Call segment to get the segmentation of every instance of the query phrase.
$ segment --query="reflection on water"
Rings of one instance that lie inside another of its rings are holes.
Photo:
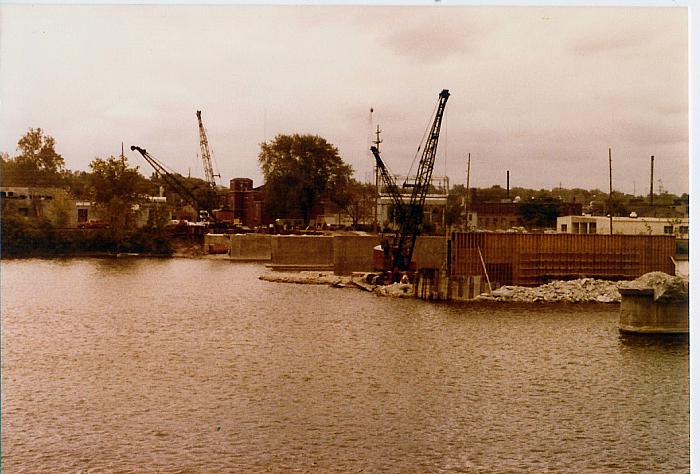
[[[2,266],[2,463],[4,472],[58,472],[92,470],[99,472],[336,471],[442,472],[447,471],[679,472],[688,470],[688,343],[684,340],[620,336],[617,330],[617,305],[453,305],[384,298],[353,290],[258,281],[262,266],[208,260],[78,259],[3,261]]]
[[[648,348],[655,352],[658,350],[670,350],[675,353],[679,350],[688,353],[689,345],[689,334],[632,334],[620,333],[619,340],[622,345],[632,348]]]

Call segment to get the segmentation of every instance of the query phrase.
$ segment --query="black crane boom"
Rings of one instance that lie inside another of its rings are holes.
[[[168,171],[164,165],[146,151],[146,149],[133,145],[129,148],[133,151],[138,151],[149,164],[166,182],[169,186],[187,202],[195,208],[198,217],[200,210],[204,210],[208,213],[208,217],[216,221],[216,218],[210,206],[202,202],[182,180],[175,174]]]
[[[413,185],[409,203],[404,203],[397,185],[381,159],[377,148],[373,146],[371,150],[374,156],[387,192],[390,196],[397,211],[397,221],[400,227],[392,251],[392,268],[397,268],[401,271],[409,270],[416,241],[422,221],[425,202],[430,186],[442,120],[446,103],[450,93],[445,89],[440,92],[436,111],[419,164]]]
[[[379,150],[376,146],[372,146],[371,149],[381,176],[385,184],[385,190],[390,196],[394,205],[395,209],[398,214],[403,215],[404,205],[399,189],[393,177],[389,172],[386,166],[383,162],[379,154]]]
[[[448,89],[443,89],[439,95],[438,107],[425,145],[416,176],[415,184],[402,226],[399,242],[400,249],[404,247],[406,239],[410,239],[404,264],[407,269],[410,264],[417,237],[422,220],[425,201],[430,185],[434,166],[442,120],[447,100],[450,96]]]

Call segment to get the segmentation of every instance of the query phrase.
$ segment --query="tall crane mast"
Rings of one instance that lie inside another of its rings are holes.
[[[415,245],[422,221],[425,201],[430,186],[442,120],[446,103],[450,93],[445,89],[440,92],[436,112],[423,151],[415,178],[409,203],[405,205],[393,178],[382,161],[376,147],[370,147],[388,192],[398,212],[397,220],[401,226],[393,250],[393,259],[392,266],[402,271],[409,270]]]
[[[201,116],[201,111],[197,110],[196,114],[198,121],[201,153],[204,167],[205,179],[212,189],[216,188],[215,176],[216,177],[221,175],[215,175],[213,170],[211,154],[205,130]]]

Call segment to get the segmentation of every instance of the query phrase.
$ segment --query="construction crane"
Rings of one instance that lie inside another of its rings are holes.
[[[202,157],[205,177],[205,179],[211,188],[215,190],[216,186],[215,177],[220,177],[220,175],[215,175],[212,166],[212,159],[207,137],[201,116],[201,111],[197,110],[196,114],[198,121],[201,153]]]
[[[397,221],[400,226],[391,251],[391,269],[396,268],[400,271],[406,271],[410,269],[415,243],[422,223],[425,200],[430,186],[442,120],[446,103],[450,93],[445,89],[440,92],[435,114],[422,154],[414,182],[407,186],[412,188],[411,196],[408,203],[404,203],[394,179],[383,162],[376,147],[372,145],[371,150],[385,185],[385,189],[390,196],[396,210]]]
[[[206,199],[196,196],[192,191],[177,174],[168,171],[165,165],[148,153],[145,148],[133,145],[129,148],[133,151],[138,151],[164,181],[184,200],[195,208],[198,218],[201,211],[206,211],[207,218],[216,222],[217,220],[213,211],[213,207],[209,195]]]

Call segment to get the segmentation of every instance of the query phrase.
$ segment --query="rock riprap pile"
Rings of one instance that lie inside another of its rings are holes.
[[[521,302],[590,302],[607,303],[620,302],[619,288],[624,282],[605,281],[588,278],[567,281],[555,281],[536,287],[504,286],[499,288],[491,293],[484,293],[478,296],[476,300],[487,300]]]
[[[258,276],[260,280],[283,283],[312,284],[339,286],[346,286],[352,279],[352,277],[340,276],[334,275],[334,272],[322,271],[281,272],[271,271]]]
[[[621,301],[620,289],[628,288],[639,289],[654,289],[654,300],[681,300],[688,297],[688,278],[681,276],[672,276],[662,272],[651,272],[631,281],[607,281],[588,278],[566,281],[555,281],[536,287],[504,286],[490,293],[483,293],[475,299],[480,300],[521,302],[583,302],[616,303]]]
[[[414,294],[413,286],[411,284],[399,283],[394,283],[389,285],[378,285],[374,287],[373,291],[376,295],[383,296],[388,296],[404,298],[412,298]]]
[[[627,282],[622,282],[621,289],[628,289],[639,290],[652,289],[654,292],[654,301],[681,301],[688,300],[689,294],[689,279],[685,276],[672,276],[662,272],[651,272],[642,276],[635,280]]]
[[[655,300],[670,300],[688,298],[688,277],[673,276],[660,272],[650,272],[632,281],[609,281],[587,278],[565,281],[555,281],[536,287],[503,286],[490,293],[484,293],[476,297],[476,300],[489,301],[532,303],[536,302],[607,303],[619,303],[621,299],[620,290],[624,288],[643,289],[654,289]],[[413,285],[398,283],[387,285],[378,285],[368,282],[368,274],[359,274],[351,276],[338,276],[330,272],[307,271],[290,273],[270,271],[260,276],[261,280],[286,283],[313,284],[329,285],[337,287],[357,287],[380,296],[387,296],[409,298],[414,296]]]

